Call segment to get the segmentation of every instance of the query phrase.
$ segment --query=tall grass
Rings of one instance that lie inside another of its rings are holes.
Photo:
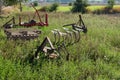
[[[40,53],[40,59],[36,60],[31,64],[28,60],[29,59],[28,55],[33,55],[37,46],[41,44],[45,36],[49,36],[52,42],[53,41],[53,35],[50,30],[57,29],[55,28],[62,30],[62,26],[65,24],[73,23],[78,21],[78,14],[64,13],[49,13],[49,26],[40,28],[38,28],[42,30],[42,34],[40,36],[38,40],[24,41],[19,40],[15,41],[11,40],[7,40],[2,28],[1,27],[0,34],[0,79],[3,80],[7,79],[10,80],[17,80],[15,79],[22,80],[72,80],[119,80],[120,78],[120,68],[119,70],[120,62],[120,26],[119,28],[120,23],[119,16],[115,15],[100,15],[86,14],[82,15],[82,17],[88,29],[88,33],[86,34],[81,33],[81,39],[79,43],[74,44],[67,47],[67,50],[69,50],[70,56],[70,60],[66,61],[65,57],[66,53],[65,55],[61,50],[61,52],[63,59],[59,59],[51,60],[46,59],[42,53]],[[1,22],[0,22],[1,25],[3,23]]]

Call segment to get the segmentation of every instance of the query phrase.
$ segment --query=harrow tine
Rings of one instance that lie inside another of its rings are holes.
[[[67,35],[68,35],[69,41],[68,45],[72,43],[72,32],[70,31],[66,31]]]
[[[59,42],[60,38],[60,36],[58,32],[58,29],[54,29],[52,32],[54,33],[54,40],[55,38],[54,44],[57,44]],[[57,40],[57,38],[58,38],[58,39]]]
[[[66,60],[68,61],[69,60],[69,56],[70,54],[66,47],[64,43],[62,43],[62,45],[64,49],[63,48],[64,52],[65,54],[66,52]]]
[[[58,33],[60,36],[60,38],[59,43],[64,42],[64,38],[65,38],[67,34],[62,32],[58,31]]]
[[[52,44],[56,44],[57,36],[57,32],[52,30],[51,32],[54,34],[54,43]]]
[[[64,41],[64,36],[65,38],[66,33],[59,32],[61,31],[57,29],[54,29],[54,31],[51,31],[54,33],[55,43],[55,44],[59,44]],[[58,38],[58,39],[57,40],[57,38]]]
[[[67,28],[63,28],[67,34],[68,41],[69,41],[67,45],[74,43],[73,42],[72,38],[73,40],[73,32],[71,31]],[[67,39],[66,38],[66,40],[67,40]]]
[[[74,43],[79,42],[80,38],[80,34],[79,31],[77,31],[73,30],[74,38],[75,38]]]
[[[66,36],[63,42],[64,42],[64,44],[68,45],[70,43],[69,40],[70,42],[69,37],[69,33],[67,31],[69,30],[66,28],[62,28],[65,30]]]
[[[61,45],[59,45],[57,49],[59,54],[59,57],[63,59],[64,59],[64,58],[60,51],[63,51],[65,53],[66,57],[65,56],[66,60],[69,60],[69,53],[64,43],[61,43]]]

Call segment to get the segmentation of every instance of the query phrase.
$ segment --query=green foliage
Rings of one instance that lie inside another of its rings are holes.
[[[4,4],[8,6],[10,5],[14,5],[18,3],[24,1],[28,1],[26,0],[4,0]]]
[[[5,5],[9,6],[7,5],[13,5],[18,3],[18,1],[16,0],[6,0],[4,1]]]
[[[36,1],[34,1],[33,4],[33,6],[38,6],[38,2]]]
[[[49,11],[49,6],[44,6],[40,8],[39,11],[44,11],[42,12],[46,11]]]
[[[105,8],[98,9],[93,11],[92,13],[97,14],[111,14],[120,13],[120,11],[116,8],[112,9],[108,7],[103,7]]]
[[[71,1],[68,5],[71,6],[72,6],[72,5]]]
[[[108,0],[108,3],[107,8],[112,9],[115,3],[115,0]]]
[[[49,11],[51,12],[55,11],[56,12],[59,5],[58,3],[54,3],[50,6]]]
[[[54,3],[50,6],[44,6],[38,10],[43,11],[54,12],[55,11],[56,12],[59,6],[59,4],[58,3]]]
[[[88,0],[76,0],[73,5],[73,8],[70,10],[73,12],[78,12],[85,13],[86,11],[86,7],[88,6],[87,1]]]

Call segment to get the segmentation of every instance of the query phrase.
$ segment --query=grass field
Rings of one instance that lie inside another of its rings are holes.
[[[57,10],[57,12],[70,12],[70,11],[72,7],[73,6],[59,6]],[[92,6],[88,6],[87,9],[91,10],[89,11],[94,11],[98,9],[104,8],[106,6],[100,5],[94,5]],[[23,11],[33,11],[35,10],[31,7],[25,6],[23,7]],[[114,5],[113,9],[118,8],[120,8],[120,5]],[[42,7],[38,6],[35,8],[39,9]]]
[[[86,8],[91,10],[92,11],[96,11],[94,10],[100,9],[106,7],[103,5],[96,5],[92,6],[89,6]],[[113,9],[116,8],[120,8],[120,5],[114,5]]]
[[[120,22],[120,16],[118,15],[100,15],[86,14],[82,15],[82,17],[88,29],[88,33],[86,34],[81,33],[81,41],[73,45],[68,46],[67,49],[69,50],[70,56],[70,60],[66,62],[65,57],[67,55],[62,52],[61,52],[63,59],[49,60],[42,57],[44,55],[40,55],[40,59],[36,60],[35,60],[33,64],[28,63],[29,58],[28,54],[34,54],[34,50],[37,46],[41,44],[45,36],[49,36],[52,42],[53,40],[53,35],[50,30],[57,29],[61,29],[62,31],[62,26],[65,24],[73,23],[78,21],[78,15],[80,14],[62,13],[48,13],[49,15],[49,26],[40,28],[38,28],[42,30],[42,33],[38,40],[24,41],[19,41],[21,40],[15,41],[11,40],[7,40],[3,28],[0,29],[0,80],[52,80],[120,80],[120,67],[119,69],[120,63],[120,26],[119,28]],[[8,20],[3,19],[5,20],[0,19],[0,26]],[[25,63],[23,60],[26,59]],[[25,16],[24,19],[26,19]]]

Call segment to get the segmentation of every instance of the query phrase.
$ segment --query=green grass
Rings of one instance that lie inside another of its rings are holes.
[[[86,8],[92,11],[94,11],[98,9],[104,8],[106,5],[102,6],[104,5],[95,5],[93,6],[89,6]],[[120,8],[120,5],[114,5],[113,9],[114,8]]]
[[[25,6],[23,6],[23,11],[35,11],[33,7]],[[40,9],[40,6],[38,6],[34,8],[39,9]]]
[[[61,51],[61,52],[63,59],[51,60],[45,59],[43,55],[40,55],[40,59],[36,60],[35,59],[33,64],[28,63],[29,55],[30,54],[34,54],[34,49],[39,45],[40,45],[45,37],[48,36],[51,40],[53,43],[53,35],[50,30],[57,29],[61,29],[62,31],[62,26],[65,24],[73,23],[78,21],[78,15],[80,14],[64,13],[48,13],[49,15],[49,26],[47,27],[41,28],[42,32],[38,40],[24,41],[17,40],[19,41],[17,41],[7,40],[4,32],[3,29],[0,29],[0,76],[0,80],[48,80],[119,80],[120,78],[120,67],[119,69],[120,63],[120,26],[119,28],[120,23],[119,16],[115,15],[103,15],[83,14],[82,17],[84,21],[84,22],[88,29],[88,33],[86,34],[81,33],[81,38],[80,42],[77,43],[69,46],[66,48],[69,50],[70,56],[70,60],[68,61],[67,62],[65,58],[66,54]],[[8,20],[2,20],[1,19],[0,24],[1,25]],[[22,17],[27,20],[25,16]]]
[[[97,5],[95,6],[89,6],[86,8],[92,11],[103,8],[106,6],[101,6]]]
[[[73,7],[69,6],[59,6],[57,11],[60,12],[66,12],[71,11],[69,10]],[[31,7],[25,6],[23,7],[23,11],[33,11],[35,10]],[[38,6],[34,8],[39,9],[42,8],[40,7],[42,6]]]
[[[58,10],[56,11],[61,12],[67,12],[71,10],[72,6],[62,6],[58,7]]]
[[[59,6],[57,10],[57,12],[70,12],[70,11],[72,7],[73,6]],[[104,8],[106,6],[100,5],[93,5],[95,6],[91,5],[93,6],[88,6],[87,9],[91,11],[94,11],[98,9]],[[34,9],[32,7],[24,6],[23,7],[23,11],[34,11]],[[114,8],[120,8],[120,5],[114,5],[113,9]],[[40,6],[35,7],[38,9],[39,9],[42,7]]]

